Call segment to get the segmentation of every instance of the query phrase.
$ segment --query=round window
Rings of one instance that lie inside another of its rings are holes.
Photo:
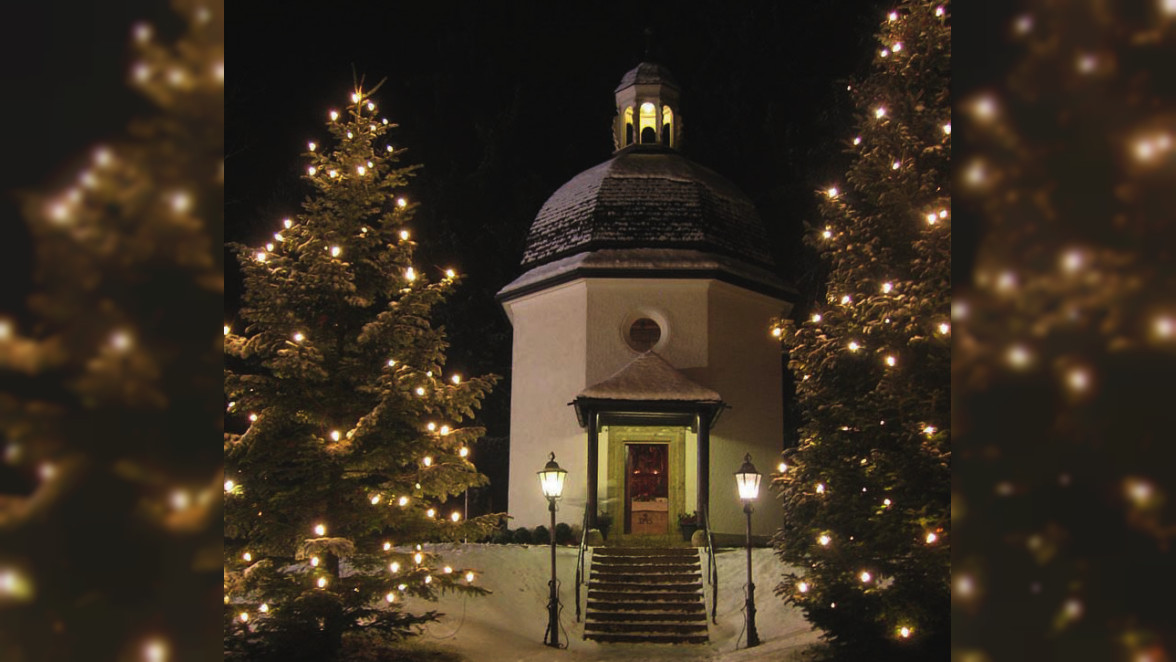
[[[654,347],[661,337],[661,329],[657,322],[647,317],[636,319],[630,326],[627,335],[627,340],[630,347],[639,352],[644,352],[648,351]]]

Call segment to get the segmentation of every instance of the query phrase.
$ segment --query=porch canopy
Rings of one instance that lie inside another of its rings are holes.
[[[572,402],[580,426],[587,429],[587,509],[589,528],[597,528],[599,461],[599,433],[603,425],[678,425],[689,427],[697,436],[697,496],[698,513],[709,513],[709,432],[726,406],[717,392],[692,381],[653,351],[646,351],[608,378],[583,390]]]

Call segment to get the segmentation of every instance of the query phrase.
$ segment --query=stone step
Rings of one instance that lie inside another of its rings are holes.
[[[647,582],[612,582],[588,581],[588,589],[609,592],[628,592],[633,593],[656,592],[674,592],[689,593],[703,590],[702,583],[669,583]]]
[[[659,634],[609,633],[602,632],[585,633],[584,638],[604,643],[646,643],[669,644],[706,644],[709,640],[707,635]]]
[[[585,633],[592,632],[654,634],[700,634],[706,637],[707,631],[705,618],[701,624],[681,623],[659,623],[603,622],[585,622]]]
[[[680,558],[689,557],[698,558],[698,550],[694,548],[653,548],[631,547],[594,547],[592,551],[593,557],[628,556],[662,556]]]
[[[646,591],[642,593],[618,591],[602,591],[589,589],[588,599],[618,602],[634,601],[639,602],[688,602],[701,601],[703,596],[699,593],[689,593],[666,591]]]
[[[705,613],[705,604],[700,600],[690,598],[682,601],[661,601],[631,600],[617,601],[594,599],[588,601],[587,608],[588,613],[597,612],[691,612]]]
[[[687,572],[699,572],[701,565],[697,560],[679,563],[635,563],[626,559],[625,561],[601,560],[593,563],[593,570],[606,570],[610,572],[670,573]]]
[[[589,609],[586,616],[586,622],[610,622],[655,623],[698,621],[706,621],[707,616],[704,608],[696,611],[602,611]]]
[[[677,584],[701,583],[701,573],[659,574],[621,573],[603,572],[593,569],[588,580],[609,583],[644,583]]]

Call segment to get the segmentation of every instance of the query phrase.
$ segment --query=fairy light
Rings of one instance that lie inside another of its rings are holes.
[[[1160,4],[1161,9],[1165,14],[1170,15],[1176,16],[1176,0],[1160,0],[1159,4]]]
[[[824,494],[826,490],[826,486],[822,483],[818,483],[816,486],[816,493],[820,494]]]
[[[288,218],[287,218],[283,220],[283,224],[286,229],[290,229],[292,227],[293,223],[292,219]]]
[[[456,274],[455,270],[451,269],[447,269],[445,272],[446,277],[451,280],[455,278]]]
[[[860,136],[856,136],[853,140],[853,145],[857,146],[861,144],[862,140]]]
[[[1125,491],[1128,497],[1138,506],[1146,506],[1151,500],[1154,493],[1153,485],[1149,482],[1140,478],[1132,477],[1125,480]]]
[[[394,148],[390,145],[387,145],[386,147],[386,151],[390,153],[393,152]],[[386,124],[386,119],[385,122]]]
[[[417,276],[415,271],[412,267],[408,267],[405,272],[405,278],[411,282],[416,280]]]
[[[316,174],[317,170],[314,166],[311,166],[307,168],[308,175],[312,176]]]
[[[884,48],[880,51],[879,55],[883,58],[887,57],[890,53],[889,49]]]
[[[259,607],[259,611],[262,613],[268,613],[269,609],[269,607],[268,603],[262,603]]]
[[[860,581],[864,583],[868,583],[872,578],[871,574],[867,571],[863,571],[859,575]]]
[[[1171,317],[1166,316],[1162,316],[1155,319],[1152,326],[1153,333],[1157,338],[1166,339],[1172,337],[1174,328],[1176,328]]]
[[[272,252],[274,249],[274,244],[271,242],[265,245],[266,250]]]
[[[800,593],[807,593],[810,587],[809,583],[805,581],[801,581],[797,587]]]
[[[896,11],[892,11],[888,13],[888,20],[889,22],[893,22],[897,20],[898,18],[898,14]]]
[[[1076,248],[1065,252],[1061,260],[1063,269],[1068,272],[1072,273],[1080,269],[1083,265],[1084,260],[1082,252]]]
[[[401,567],[400,563],[395,561],[390,564],[389,568],[391,573],[398,573]]]
[[[1087,53],[1079,56],[1076,63],[1077,68],[1080,73],[1087,74],[1093,73],[1097,68],[1097,58],[1092,54]]]
[[[426,575],[424,579],[424,583],[429,585],[432,581],[433,577],[430,575]]]
[[[143,656],[144,662],[167,662],[169,655],[169,648],[167,642],[160,638],[154,638],[145,643],[143,649]]]
[[[440,435],[445,436],[449,434],[450,430],[449,426],[447,425],[442,425],[439,430]]]
[[[830,239],[832,237],[832,233],[831,229],[827,228],[822,232],[822,237],[826,239]]]
[[[938,332],[943,335],[948,335],[950,332],[950,325],[946,322],[940,322],[937,327]]]
[[[942,126],[943,133],[947,135],[951,135],[951,123],[947,123]]]
[[[366,173],[366,167],[361,165],[362,166],[357,166],[357,174],[361,176],[365,175]]]
[[[413,556],[414,563],[418,565],[422,563],[423,559],[423,554],[418,551]]]
[[[395,601],[395,594],[392,592],[390,592],[386,594],[385,599],[387,602],[392,603]]]
[[[777,467],[777,472],[782,474],[786,472],[787,468],[787,464],[784,462],[780,462]]]
[[[859,350],[860,346],[858,342],[854,341],[850,341],[847,346],[849,350],[855,352]]]
[[[249,621],[249,614],[246,612],[240,612],[238,615],[239,620],[244,623]]]
[[[370,100],[367,105],[368,110],[370,111],[374,111],[375,107],[374,102],[373,104]]]
[[[829,187],[826,192],[827,196],[831,199],[838,197],[839,191],[837,187]]]
[[[322,577],[318,578],[317,583],[318,588],[322,589],[326,587],[327,585],[327,580],[325,577]]]
[[[982,96],[972,103],[972,109],[978,119],[985,121],[991,120],[995,116],[997,108],[995,100],[990,96]]]
[[[887,498],[886,497],[883,501],[883,505],[886,507],[891,507],[892,503],[891,499]]]
[[[394,359],[389,359],[388,363],[387,361],[387,366],[390,367],[395,367],[397,363],[398,362]]]
[[[461,513],[455,511],[451,514],[450,518],[452,522],[457,523],[460,521],[461,517]]]
[[[899,636],[903,638],[908,638],[913,634],[913,629],[907,626],[901,626],[898,631]]]
[[[1075,368],[1070,370],[1067,376],[1067,384],[1073,391],[1080,392],[1084,391],[1090,386],[1090,376],[1088,371],[1082,368]]]
[[[900,52],[903,48],[902,42],[895,42],[891,47],[892,52],[896,53]]]
[[[361,96],[359,92],[355,92],[351,95],[351,99],[353,103],[357,103],[361,100]]]
[[[892,169],[895,170],[899,169],[903,163],[899,160],[897,160],[892,163]]]
[[[407,506],[409,502],[409,498],[406,496],[401,496],[398,500],[398,505],[402,507],[403,507]]]
[[[472,583],[475,577],[474,572],[470,571],[466,573],[465,578],[467,582],[468,583]]]
[[[330,177],[335,179],[338,175],[338,171],[334,169],[332,169],[328,171],[329,178]]]
[[[233,480],[229,479],[224,482],[224,492],[232,492],[235,487],[235,484]]]
[[[889,355],[885,357],[885,362],[888,366],[893,367],[895,366],[897,362],[896,357],[892,356],[893,355]]]
[[[778,338],[783,335],[783,329],[779,327],[773,327],[771,331],[771,336]]]
[[[370,499],[371,504],[374,505],[378,505],[381,499],[381,495],[373,495]]]
[[[346,134],[347,138],[349,139],[353,138],[353,133],[350,131],[349,130]]]
[[[931,544],[935,543],[938,539],[938,535],[934,532],[928,532],[925,537],[925,541],[927,544]]]
[[[316,556],[312,556],[310,560],[310,564],[314,567],[318,567],[320,563],[320,559]]]
[[[329,111],[329,116],[332,121],[334,121],[338,119],[338,112],[334,110]]]
[[[341,432],[338,430],[332,430],[330,433],[330,438],[334,441],[340,441],[341,437]]]
[[[434,422],[430,422],[426,425],[426,429],[431,432],[436,430],[436,425]]]
[[[852,298],[850,295],[846,294],[840,298],[840,303],[844,305],[852,302]]]
[[[1032,359],[1031,355],[1027,349],[1021,345],[1015,345],[1008,350],[1007,357],[1010,364],[1015,368],[1024,368],[1028,366]]]
[[[337,246],[332,246],[330,249],[330,254],[334,257],[339,257],[341,253],[341,247]]]
[[[399,234],[400,239],[406,241],[409,239],[410,233],[406,230],[401,230]]]
[[[422,461],[422,462],[426,468],[431,466],[433,462],[433,458],[430,456],[425,456]]]
[[[430,519],[431,519],[435,518],[436,514],[436,509],[434,508],[429,508],[426,512],[426,516]]]
[[[312,142],[308,142],[308,147],[309,151],[314,151],[318,148],[315,142],[311,141]]]
[[[401,197],[396,200],[396,203],[398,207],[404,209],[407,205],[407,201],[405,198]]]
[[[932,425],[927,425],[921,430],[925,435],[930,436],[934,435],[937,431],[936,427]]]
[[[245,552],[242,556],[243,560],[247,562],[251,562],[252,560],[252,554],[249,552]]]
[[[292,336],[294,341],[299,343],[304,342],[305,338],[304,334],[300,332],[297,332]]]
[[[875,119],[881,119],[886,115],[887,111],[885,107],[880,106],[875,109]]]
[[[831,537],[826,534],[823,534],[818,537],[818,541],[821,546],[828,546],[831,542]]]
[[[1064,603],[1063,608],[1065,616],[1071,620],[1075,620],[1081,617],[1083,612],[1083,605],[1081,601],[1076,598],[1071,598]]]
[[[314,529],[315,534],[319,536],[325,536],[326,532],[326,528],[325,525],[320,523],[315,526]]]
[[[882,285],[882,293],[890,293],[894,286],[892,282],[887,282]]]

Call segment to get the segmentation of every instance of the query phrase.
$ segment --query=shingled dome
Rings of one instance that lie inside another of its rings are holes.
[[[764,228],[753,203],[727,179],[681,156],[676,150],[654,145],[631,145],[607,161],[581,173],[559,188],[539,210],[527,239],[522,265],[530,268],[580,252],[609,248],[687,248],[737,257],[754,264],[771,268],[774,263],[765,248],[767,242]]]
[[[655,63],[643,62],[631,70],[625,73],[615,91],[620,91],[635,84],[650,85],[660,84],[679,89],[678,83],[670,71],[661,65]]]

